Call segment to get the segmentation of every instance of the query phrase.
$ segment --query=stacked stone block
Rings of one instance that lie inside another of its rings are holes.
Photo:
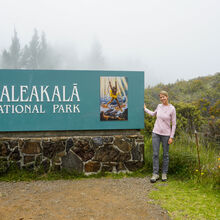
[[[52,170],[58,170],[65,169],[69,171],[74,171],[80,173],[116,172],[127,171],[134,171],[140,168],[144,165],[144,143],[143,136],[139,135],[117,135],[112,136],[78,136],[68,137],[46,138],[0,138],[0,163],[6,170],[11,162],[16,163],[19,168],[31,170],[40,168],[43,168],[45,172]]]

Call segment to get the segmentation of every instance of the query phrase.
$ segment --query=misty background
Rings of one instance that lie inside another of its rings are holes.
[[[130,70],[145,71],[145,86],[151,86],[161,83],[172,83],[178,80],[187,80],[200,76],[211,75],[220,71],[220,12],[220,0],[214,0],[142,0],[83,0],[79,1],[75,0],[37,0],[6,0],[0,0],[0,68],[45,69],[119,70]]]

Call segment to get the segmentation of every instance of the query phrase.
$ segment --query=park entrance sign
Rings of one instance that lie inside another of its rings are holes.
[[[63,70],[0,70],[0,132],[11,131],[34,131],[79,130],[135,129],[140,129],[144,127],[144,114],[143,110],[144,92],[144,72],[130,71],[95,71]]]
[[[88,173],[134,171],[144,166],[144,139],[139,130],[144,127],[144,113],[143,109],[144,95],[144,72],[128,71],[100,71],[56,70],[5,70],[1,69],[0,74],[0,164],[2,164],[3,172],[7,172],[10,164],[15,164],[20,168],[24,168],[28,170],[35,170],[42,169],[46,172],[53,170],[58,170],[65,169],[71,172]]]

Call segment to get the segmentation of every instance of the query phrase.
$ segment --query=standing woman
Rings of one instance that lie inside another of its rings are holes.
[[[166,181],[167,179],[168,168],[169,162],[169,145],[172,144],[175,132],[176,126],[176,111],[174,106],[168,103],[168,93],[165,91],[161,91],[159,95],[162,104],[159,104],[154,112],[147,109],[145,103],[144,106],[144,111],[148,114],[152,116],[156,116],[156,122],[155,122],[152,134],[153,156],[153,177],[149,180],[153,183],[155,183],[159,178],[159,155],[160,143],[162,143],[163,151],[163,156],[162,177],[162,181]]]

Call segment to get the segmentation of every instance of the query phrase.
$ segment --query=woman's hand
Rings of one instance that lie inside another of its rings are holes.
[[[144,104],[144,110],[146,107],[145,102]]]
[[[173,142],[173,138],[169,138],[168,143],[168,144],[172,144]]]

